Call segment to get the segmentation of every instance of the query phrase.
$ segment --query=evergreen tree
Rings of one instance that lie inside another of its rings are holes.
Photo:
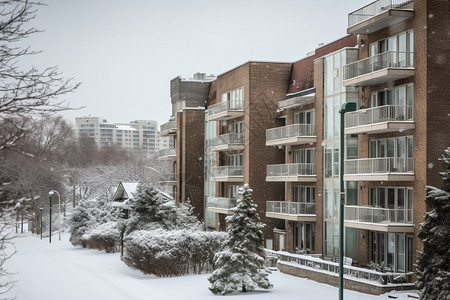
[[[417,268],[418,272],[417,281],[417,287],[421,292],[421,300],[428,300],[435,299],[450,300],[450,147],[448,147],[440,160],[445,164],[445,171],[440,173],[443,177],[443,184],[442,189],[432,187],[428,187],[427,203],[434,209],[425,214],[425,222],[420,225],[418,235],[422,240],[423,244],[423,248],[419,253]]]
[[[90,213],[91,209],[89,206],[89,201],[80,200],[76,208],[74,210],[70,222],[71,225],[70,230],[71,235],[69,239],[73,246],[81,245],[82,240],[81,239],[82,235],[87,232],[90,227],[93,223],[93,219]]]
[[[262,253],[264,240],[261,228],[266,225],[261,222],[256,209],[257,205],[251,200],[252,191],[246,183],[244,186],[239,189],[239,197],[236,207],[232,209],[233,215],[226,218],[228,224],[227,231],[229,236],[226,242],[225,250],[216,254],[214,260],[214,271],[208,279],[211,284],[210,290],[215,294],[219,293],[223,295],[231,293],[240,288],[242,292],[252,291],[257,287],[268,289],[273,287],[268,278],[270,272],[264,265],[264,259],[256,253]]]

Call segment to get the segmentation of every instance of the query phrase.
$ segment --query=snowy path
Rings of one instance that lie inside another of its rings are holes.
[[[48,239],[40,241],[39,237],[28,235],[21,235],[15,241],[18,252],[8,263],[9,270],[17,273],[13,278],[18,282],[10,294],[18,300],[118,300],[161,299],[226,299],[209,293],[208,287],[207,274],[186,276],[171,278],[159,278],[141,273],[131,269],[121,262],[118,254],[107,254],[97,251],[73,247],[68,241],[68,235],[63,235],[63,241],[58,241],[57,236],[52,239],[52,244],[48,244]],[[232,299],[306,299],[322,300],[320,299],[338,299],[338,290],[333,287],[275,272],[269,278],[274,285],[273,289],[268,291],[262,290],[246,294],[235,294],[228,296]],[[377,296],[367,295],[351,291],[345,291],[345,300],[359,300],[363,299],[374,300],[388,299],[387,295]],[[406,294],[402,294],[399,299],[408,299]]]

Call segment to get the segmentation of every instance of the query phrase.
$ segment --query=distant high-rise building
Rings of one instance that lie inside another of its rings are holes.
[[[155,152],[159,149],[158,145],[159,135],[157,122],[152,120],[139,120],[128,123],[108,123],[107,120],[97,117],[79,117],[75,119],[75,124],[74,133],[76,138],[91,138],[94,140],[98,147],[106,147],[115,145],[128,150],[135,150],[139,149],[149,152]]]

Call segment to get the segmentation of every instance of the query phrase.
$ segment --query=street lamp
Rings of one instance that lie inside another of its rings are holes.
[[[43,230],[42,217],[43,210],[43,206],[41,203],[40,208],[40,239],[42,240],[43,235],[42,228]]]
[[[356,109],[356,103],[352,102],[346,102],[342,104],[340,112],[341,115],[340,120],[340,201],[339,224],[339,300],[343,300],[343,289],[344,285],[343,274],[343,263],[344,241],[344,214],[345,194],[345,190],[343,177],[344,171],[344,153],[345,148],[344,137],[345,113],[357,110]]]
[[[59,224],[60,222],[59,231],[59,240],[61,240],[61,230],[62,226],[61,211],[60,194],[56,190],[52,190],[49,192],[50,200],[50,213],[51,211],[51,197],[56,193],[58,195],[58,199],[59,207],[58,205],[59,213]],[[49,215],[51,216],[51,214]],[[51,217],[50,218],[51,221]]]

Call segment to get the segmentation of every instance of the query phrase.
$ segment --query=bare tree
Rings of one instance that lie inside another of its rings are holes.
[[[22,0],[2,0],[0,4],[0,129],[0,149],[11,148],[31,129],[28,120],[35,116],[70,109],[63,100],[57,100],[58,97],[73,91],[78,87],[80,83],[72,83],[72,79],[65,79],[56,66],[46,68],[42,71],[32,67],[27,69],[18,67],[20,60],[26,56],[34,55],[39,53],[28,48],[23,48],[18,44],[31,35],[39,31],[35,28],[27,26],[29,21],[35,18],[37,11],[36,7],[43,4],[39,2]]]

